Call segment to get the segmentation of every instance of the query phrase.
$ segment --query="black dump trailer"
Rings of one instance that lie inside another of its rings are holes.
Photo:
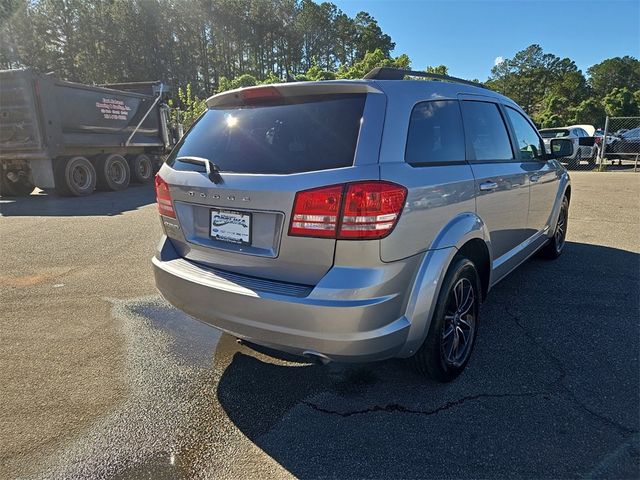
[[[60,80],[50,75],[40,75],[30,69],[0,70],[0,196],[20,196],[30,194],[36,186],[43,189],[54,189],[59,194],[67,196],[82,196],[91,194],[95,189],[122,190],[132,181],[143,183],[150,182],[162,159],[175,142],[169,124],[169,108],[163,101],[166,90],[161,82],[148,82],[95,86],[84,85]]]

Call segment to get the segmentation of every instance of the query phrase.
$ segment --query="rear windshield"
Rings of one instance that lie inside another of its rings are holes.
[[[286,98],[267,104],[215,109],[209,109],[181,140],[168,158],[167,163],[175,169],[205,171],[200,166],[180,161],[180,157],[193,156],[208,159],[224,172],[267,174],[287,174],[352,166],[365,102],[366,94],[347,95],[343,94]]]
[[[563,129],[555,129],[551,130],[542,130],[539,132],[543,139],[544,138],[557,138],[562,137],[569,136],[569,130]]]

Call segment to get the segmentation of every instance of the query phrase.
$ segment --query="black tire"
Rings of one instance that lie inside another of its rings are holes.
[[[13,181],[7,177],[7,172],[0,168],[0,196],[5,197],[23,197],[31,194],[35,187],[26,176],[19,175],[17,181]]]
[[[570,168],[577,169],[580,167],[581,155],[581,150],[578,150],[574,158],[569,160],[569,164],[568,164]]]
[[[104,190],[118,191],[126,189],[129,185],[131,178],[131,171],[128,163],[123,156],[116,154],[105,154],[97,157],[96,161],[97,181],[97,189]]]
[[[562,202],[561,207],[557,222],[555,227],[553,236],[540,251],[540,255],[544,258],[550,259],[552,260],[558,258],[563,252],[566,241],[566,236],[568,224],[568,218],[569,202],[566,196],[564,196]]]
[[[131,176],[131,180],[134,182],[144,184],[150,183],[154,177],[154,167],[152,159],[147,154],[142,154],[131,157],[129,161]]]
[[[64,196],[86,196],[92,194],[96,187],[97,176],[96,171],[92,163],[86,157],[78,156],[73,157],[61,158],[56,159],[54,167],[55,189],[57,194]]]
[[[429,330],[424,342],[420,348],[409,360],[410,364],[420,373],[440,382],[450,382],[459,376],[466,366],[473,350],[477,333],[481,289],[479,276],[473,262],[464,257],[456,257],[447,272],[438,299]],[[462,286],[464,289],[460,306],[456,296]],[[465,299],[467,290],[470,294],[468,307]],[[465,339],[464,345],[460,346],[460,339]],[[457,339],[458,350],[455,349]],[[461,315],[462,309],[467,310]],[[467,335],[462,334],[466,331]]]

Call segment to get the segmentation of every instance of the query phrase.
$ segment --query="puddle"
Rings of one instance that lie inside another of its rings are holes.
[[[185,360],[190,363],[206,368],[211,363],[212,353],[215,349],[222,334],[219,330],[194,319],[171,307],[166,304],[152,303],[143,303],[130,306],[130,311],[140,318],[144,318],[153,327],[162,331],[171,337],[171,341],[168,347],[172,354]]]
[[[122,478],[159,479],[192,478],[194,470],[187,455],[189,448],[198,444],[198,429],[194,427],[207,416],[214,398],[213,380],[215,368],[213,357],[223,334],[183,314],[156,296],[126,302],[113,300],[112,316],[119,324],[126,342],[125,369],[123,373],[128,390],[127,400],[113,412],[90,427],[87,432],[48,461],[48,467],[40,478]],[[235,346],[235,341],[226,341],[226,345]]]

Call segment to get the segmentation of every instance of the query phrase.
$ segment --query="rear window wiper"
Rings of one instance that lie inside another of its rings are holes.
[[[194,156],[183,156],[181,157],[177,157],[176,160],[184,163],[188,163],[196,165],[204,165],[206,170],[207,176],[213,183],[218,184],[224,182],[220,174],[220,169],[215,163],[208,159],[200,157]]]

